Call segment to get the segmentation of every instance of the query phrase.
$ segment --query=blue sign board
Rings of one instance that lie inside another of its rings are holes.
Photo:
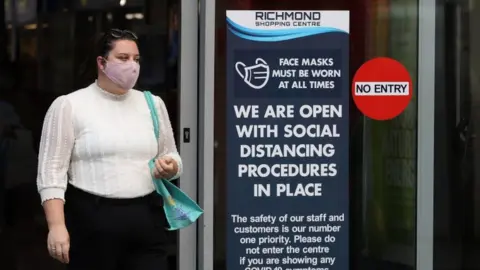
[[[349,11],[239,11],[229,10],[227,14],[227,172],[227,270],[349,270],[349,263],[349,83]]]

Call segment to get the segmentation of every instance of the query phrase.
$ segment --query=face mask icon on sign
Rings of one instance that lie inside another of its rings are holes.
[[[256,89],[260,89],[264,87],[268,83],[269,77],[269,67],[267,63],[261,58],[256,58],[255,65],[247,67],[243,62],[238,62],[235,64],[235,68],[240,77],[244,80],[244,82],[252,88]]]

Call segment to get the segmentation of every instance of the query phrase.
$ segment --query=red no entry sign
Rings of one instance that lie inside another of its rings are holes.
[[[367,117],[377,120],[389,120],[401,114],[407,107],[412,97],[413,87],[410,75],[406,67],[399,62],[393,59],[384,57],[380,57],[368,61],[361,66],[357,71],[353,79],[352,88],[352,93],[354,101],[359,110]]]

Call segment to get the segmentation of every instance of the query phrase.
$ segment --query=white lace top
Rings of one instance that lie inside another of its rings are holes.
[[[68,182],[80,189],[96,195],[112,198],[132,198],[147,195],[154,190],[148,165],[148,161],[158,153],[162,156],[168,155],[175,159],[179,168],[178,172],[174,179],[179,177],[182,172],[182,161],[177,150],[168,114],[164,103],[160,98],[155,96],[155,101],[160,124],[160,134],[158,143],[155,137],[150,112],[143,93],[134,89],[123,95],[115,95],[99,88],[97,84],[93,83],[88,87],[57,98],[52,104],[47,113],[45,118],[40,145],[37,184],[42,201],[56,198],[63,199]]]

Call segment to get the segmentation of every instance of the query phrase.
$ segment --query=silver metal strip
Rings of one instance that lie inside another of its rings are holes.
[[[199,164],[199,201],[201,206],[204,210],[204,214],[198,223],[198,270],[210,270],[214,269],[214,181],[214,92],[215,87],[214,82],[215,58],[215,0],[200,0],[200,11],[199,76],[199,150],[198,158]]]
[[[181,1],[180,12],[180,62],[179,71],[180,76],[179,87],[179,98],[180,120],[178,132],[180,132],[180,153],[182,157],[184,170],[179,183],[180,188],[193,199],[197,200],[197,166],[198,162],[197,158],[198,118],[197,120],[198,110],[198,39],[198,1]],[[196,226],[191,226],[179,231],[178,236],[178,270],[194,270],[197,266],[197,231]],[[189,132],[190,142],[183,142],[183,134],[184,128],[190,128]]]
[[[436,21],[436,0],[419,0],[419,26],[418,41],[419,45],[418,56],[418,133],[417,142],[418,140],[417,166],[417,207],[416,264],[416,270],[433,270],[434,218],[434,128],[435,102],[435,67]]]

